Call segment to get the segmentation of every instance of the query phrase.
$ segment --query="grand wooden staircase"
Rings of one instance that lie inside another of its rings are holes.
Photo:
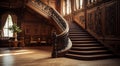
[[[67,21],[54,9],[49,6],[41,1],[42,0],[29,0],[27,4],[25,5],[29,8],[33,10],[39,14],[40,15],[44,16],[46,19],[51,20],[54,25],[58,30],[58,32],[54,33],[54,41],[53,48],[52,57],[60,57],[65,55],[66,54],[66,58],[67,57],[71,58],[80,59],[88,60],[97,59],[108,58],[113,57],[113,54],[106,48],[102,45],[93,37],[81,28],[74,23],[71,26],[70,30],[70,34],[68,37],[69,27]],[[69,38],[70,35],[71,40]],[[67,55],[66,53],[67,51],[68,51]],[[73,47],[72,44],[72,43],[73,43]],[[72,48],[71,47],[72,45]],[[72,42],[71,41],[72,40]]]
[[[93,37],[87,32],[77,25],[78,24],[72,23],[70,27],[70,31],[69,34],[70,38],[72,41],[73,46],[72,47],[68,52],[66,55],[66,57],[71,58],[78,59],[87,60],[91,60],[102,59],[114,57],[113,56],[112,52],[111,52],[105,47],[101,44]]]

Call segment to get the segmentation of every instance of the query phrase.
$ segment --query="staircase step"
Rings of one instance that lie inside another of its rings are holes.
[[[91,36],[88,34],[68,34],[71,36]]]
[[[88,50],[86,51],[91,50],[98,50],[105,49],[105,47],[97,46],[99,47],[73,47],[70,49],[75,50]]]
[[[83,51],[79,50],[81,51],[73,50],[69,50],[69,54],[74,54],[87,55],[91,55],[95,54],[93,55],[100,54],[109,54],[110,52],[106,50],[93,50],[87,51]]]
[[[91,36],[85,36],[81,35],[83,36],[70,36],[70,38],[94,38]]]
[[[72,41],[73,44],[82,44],[93,43],[97,43],[97,41]]]
[[[73,50],[69,50],[69,52],[73,52],[84,53],[91,53],[96,52],[94,53],[99,52],[108,52],[108,50],[93,50],[85,51],[79,50],[81,51]]]
[[[87,40],[96,40],[93,38],[71,38],[72,41],[76,41]]]
[[[78,29],[71,29],[70,32],[73,31],[85,31],[85,30],[77,28]]]
[[[74,44],[71,46],[76,47],[90,47],[101,46],[100,44],[96,43],[93,43],[89,44]]]
[[[67,54],[71,54],[84,55],[91,55],[104,54],[109,54],[111,53],[106,50],[98,50],[86,51],[79,51],[73,50],[69,50],[69,53]]]
[[[77,31],[79,32],[68,32],[71,34],[78,34],[82,33],[85,34],[83,33],[89,34],[87,32],[83,32]]]
[[[75,32],[69,32],[69,34],[88,34],[90,33],[78,31],[73,31]]]
[[[83,55],[71,54],[66,54],[66,57],[75,59],[82,60],[94,60],[105,59],[114,57],[113,54],[104,54],[92,55]]]
[[[81,51],[79,50],[84,51],[89,51],[92,50],[90,51],[95,50],[105,50],[107,49],[103,47],[99,48],[73,48],[72,46],[71,50],[76,50]]]
[[[72,37],[69,38],[71,39],[96,39],[93,37],[76,37],[72,36]]]
[[[73,45],[71,49],[71,50],[75,50],[82,51],[80,50],[85,51],[98,50],[109,50],[103,46],[98,45],[100,46],[95,45],[97,46],[75,46]]]

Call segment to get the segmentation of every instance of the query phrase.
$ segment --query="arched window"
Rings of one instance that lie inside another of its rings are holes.
[[[91,3],[95,2],[93,1],[95,0],[91,0]]]
[[[63,5],[63,15],[70,14],[71,12],[71,0],[64,0]]]
[[[76,7],[78,11],[79,8],[79,0],[76,0]]]
[[[83,0],[75,0],[74,5],[75,3],[74,7],[74,11],[78,10],[83,8]]]
[[[73,4],[74,8],[74,12],[75,11],[77,10],[76,5],[76,0],[74,0],[74,6]]]
[[[13,21],[11,16],[12,15],[8,14],[5,24],[3,28],[3,37],[13,37],[13,32],[8,29],[9,27],[13,25]]]
[[[91,0],[91,3],[97,2],[99,0]]]
[[[63,10],[62,8],[62,14],[65,15],[66,8],[65,1],[65,0],[63,2],[63,8],[62,6]]]
[[[65,13],[70,14],[71,12],[71,0],[67,0],[66,3],[67,12]]]
[[[83,0],[80,0],[80,9],[83,8]]]

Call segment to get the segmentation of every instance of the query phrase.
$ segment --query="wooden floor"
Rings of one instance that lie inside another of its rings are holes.
[[[51,58],[51,55],[52,47],[48,46],[43,46],[41,47],[35,47],[19,48],[0,48],[0,66],[120,66],[120,59],[116,58],[109,59],[99,60],[88,61],[78,60],[66,58],[65,57],[59,58]]]

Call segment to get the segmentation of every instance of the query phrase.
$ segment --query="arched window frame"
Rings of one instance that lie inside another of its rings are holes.
[[[66,14],[70,14],[71,12],[71,0],[66,0],[66,10],[67,8],[66,12],[67,10]]]
[[[79,8],[79,0],[76,0],[76,7],[78,11]]]
[[[79,2],[79,6],[81,10],[83,7],[83,0],[80,0]]]
[[[9,27],[13,25],[13,23],[12,16],[9,14],[8,14],[5,24],[3,28],[3,34],[4,32],[3,36],[6,37],[13,37],[13,32],[9,30]]]
[[[66,11],[66,9],[65,0],[63,2],[62,11],[63,17],[65,15]]]
[[[72,10],[71,5],[71,0],[64,0],[63,3],[63,5],[62,10],[63,8],[62,12],[63,16],[66,15],[70,14],[72,12],[71,8]]]
[[[10,36],[9,35],[8,36],[3,34],[5,34],[4,28],[6,23],[6,21],[9,21],[8,19],[12,20],[12,24],[15,23],[17,24],[17,16],[14,13],[8,12],[2,15],[2,19],[1,19],[1,28],[2,28],[1,35],[2,37],[13,37],[13,34]],[[11,25],[7,27],[10,27]],[[5,28],[8,29],[8,28]],[[9,18],[8,17],[9,17]],[[13,33],[13,32],[12,32]]]
[[[76,0],[74,0],[74,11],[78,10],[77,9],[76,4]]]

